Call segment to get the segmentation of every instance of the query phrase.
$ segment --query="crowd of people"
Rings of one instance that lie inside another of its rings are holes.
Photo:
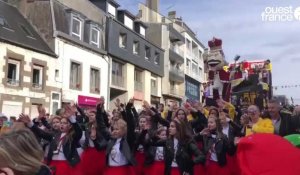
[[[297,106],[293,114],[282,110],[280,104],[275,100],[269,100],[267,110],[261,111],[256,105],[250,105],[246,111],[239,110],[231,104],[220,99],[217,100],[217,106],[204,106],[198,102],[186,102],[180,107],[175,103],[166,107],[162,104],[154,107],[144,100],[142,111],[137,111],[134,106],[134,99],[122,104],[118,98],[115,103],[115,108],[112,112],[104,111],[105,101],[102,97],[96,107],[85,110],[75,104],[66,105],[55,114],[49,116],[43,106],[38,107],[38,117],[21,114],[10,126],[6,126],[7,117],[3,114],[0,118],[1,133],[0,140],[0,174],[13,175],[99,175],[157,175],[161,174],[170,175],[191,175],[195,174],[204,175],[244,175],[237,157],[237,150],[241,141],[245,137],[262,133],[284,137],[288,135],[298,133],[300,127],[299,110]]]

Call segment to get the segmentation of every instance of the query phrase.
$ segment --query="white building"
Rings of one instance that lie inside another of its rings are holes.
[[[84,0],[68,1],[64,0],[34,1],[20,1],[16,2],[11,0],[12,3],[15,3],[22,13],[38,30],[58,56],[58,66],[55,71],[56,80],[62,84],[60,94],[62,104],[69,103],[73,101],[78,103],[81,107],[95,107],[101,96],[108,98],[108,83],[109,62],[106,55],[105,44],[106,17],[105,13],[88,0]]]
[[[47,110],[51,112],[60,107],[60,101],[61,83],[55,80],[55,69],[59,67],[57,56],[46,43],[20,13],[16,8],[0,0],[0,69],[0,111],[8,117],[12,116],[17,117],[22,113],[28,114],[32,117],[37,117],[37,105],[43,104]]]

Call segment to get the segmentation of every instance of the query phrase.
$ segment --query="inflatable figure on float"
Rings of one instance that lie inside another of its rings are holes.
[[[208,41],[209,50],[206,51],[203,56],[204,56],[204,61],[208,74],[208,78],[207,87],[205,95],[206,99],[206,104],[209,105],[213,105],[214,101],[219,98],[224,100],[228,102],[230,98],[230,73],[224,70],[223,67],[227,64],[225,60],[225,56],[223,51],[222,48],[222,40],[214,37],[212,40]]]

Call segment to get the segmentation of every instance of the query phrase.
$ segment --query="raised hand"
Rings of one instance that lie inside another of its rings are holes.
[[[118,97],[114,103],[115,105],[118,109],[121,107],[120,99]]]
[[[133,104],[134,104],[134,98],[131,98],[128,103]]]
[[[15,175],[13,171],[9,168],[0,168],[0,175]]]
[[[149,103],[147,101],[143,101],[143,107],[147,110],[149,110],[151,108]]]
[[[46,110],[45,109],[42,105],[38,105],[37,109],[39,114],[38,119],[40,119],[46,116]]]
[[[208,136],[210,133],[209,128],[204,128],[200,133],[200,135],[203,135]]]
[[[22,122],[27,125],[28,124],[32,121],[31,120],[29,116],[25,114],[23,114],[23,113],[19,115],[19,119],[17,119],[21,122]]]
[[[105,101],[104,97],[101,97],[97,105],[97,107],[100,107],[102,109],[104,106]]]
[[[68,118],[72,116],[74,116],[77,111],[77,109],[75,105],[66,105],[65,107],[65,111],[63,117]]]

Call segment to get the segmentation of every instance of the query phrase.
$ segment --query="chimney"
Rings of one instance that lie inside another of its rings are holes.
[[[146,4],[148,8],[152,9],[154,11],[159,12],[159,4],[160,0],[146,0]]]
[[[176,11],[171,11],[169,12],[168,13],[168,17],[171,19],[175,19],[176,17]]]

